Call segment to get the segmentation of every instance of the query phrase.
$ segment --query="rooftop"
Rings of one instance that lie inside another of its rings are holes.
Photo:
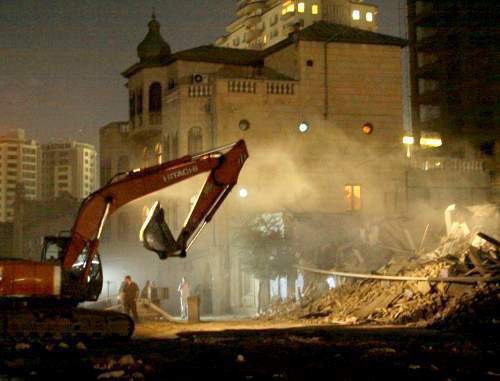
[[[316,41],[332,43],[337,42],[359,44],[386,45],[403,47],[407,44],[406,40],[400,38],[341,25],[321,21],[313,24],[291,35],[284,40],[270,47],[263,51],[246,49],[238,49],[205,45],[186,50],[180,51],[165,58],[159,62],[153,63],[143,62],[139,62],[133,65],[121,74],[125,77],[129,77],[139,70],[149,67],[163,66],[179,60],[184,61],[191,61],[226,64],[233,65],[262,65],[264,57],[289,45],[299,40],[304,41]]]

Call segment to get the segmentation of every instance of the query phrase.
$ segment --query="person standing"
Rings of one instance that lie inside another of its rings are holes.
[[[186,277],[182,277],[181,281],[178,288],[178,292],[180,293],[181,315],[181,319],[186,319],[188,316],[188,305],[187,301],[190,293],[190,287],[188,283],[185,278]]]
[[[136,323],[139,321],[137,310],[137,300],[139,296],[140,291],[138,285],[132,281],[131,275],[127,275],[124,280],[125,284],[123,289],[124,303],[125,314],[126,312],[129,316],[131,312],[133,318]]]

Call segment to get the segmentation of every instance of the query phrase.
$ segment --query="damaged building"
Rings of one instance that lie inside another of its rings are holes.
[[[242,273],[238,250],[229,244],[231,231],[241,226],[248,217],[259,213],[280,211],[337,213],[353,216],[403,212],[405,208],[404,166],[400,165],[403,105],[401,91],[401,48],[406,42],[397,38],[325,22],[317,22],[263,51],[204,46],[173,53],[161,35],[159,22],[153,18],[150,22],[148,34],[138,47],[139,61],[124,72],[129,93],[129,121],[109,124],[101,129],[101,181],[106,182],[113,174],[166,161],[183,155],[196,153],[241,139],[247,142],[251,158],[241,176],[239,184],[218,216],[206,229],[185,260],[172,260],[165,264],[149,266],[138,241],[138,230],[154,198],[141,200],[111,218],[103,247],[109,246],[111,264],[107,266],[116,283],[124,273],[132,272],[141,281],[151,278],[174,291],[181,276],[186,275],[191,282],[191,287],[211,296],[210,312],[255,310],[256,288],[252,277]],[[178,230],[190,207],[190,200],[196,193],[195,188],[179,187],[179,190],[166,190],[157,196],[166,210],[168,222],[174,232]],[[119,253],[138,265],[125,267]],[[178,308],[177,298],[171,298],[167,308]]]
[[[244,138],[251,155],[236,187],[215,219],[207,227],[184,260],[172,259],[158,264],[157,259],[144,251],[138,240],[138,232],[154,201],[158,199],[164,208],[167,222],[174,232],[179,231],[201,184],[177,186],[133,203],[112,217],[102,240],[107,280],[115,292],[124,274],[131,273],[141,284],[150,279],[171,291],[165,307],[174,314],[179,308],[176,291],[180,277],[187,276],[191,290],[202,297],[202,313],[247,313],[256,311],[259,286],[254,277],[243,268],[242,258],[245,254],[237,242],[238,233],[246,228],[248,221],[258,215],[285,211],[301,222],[301,216],[318,214],[345,226],[366,224],[370,220],[404,215],[409,208],[411,166],[404,155],[401,51],[406,42],[398,38],[336,24],[320,21],[295,32],[276,44],[262,50],[240,49],[212,46],[203,46],[173,53],[160,32],[160,25],[153,15],[146,38],[136,47],[139,61],[123,72],[129,94],[129,120],[107,124],[100,130],[101,180],[103,184],[117,173],[164,162],[184,155],[198,153]],[[324,237],[336,234],[315,229],[306,239],[317,249],[324,245]],[[310,231],[303,227],[296,227],[297,231]]]

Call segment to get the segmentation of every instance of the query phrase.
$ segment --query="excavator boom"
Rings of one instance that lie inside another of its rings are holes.
[[[169,256],[185,256],[188,249],[204,226],[213,216],[236,183],[240,172],[248,156],[245,142],[241,140],[235,143],[196,155],[184,157],[154,166],[118,174],[103,187],[88,196],[82,203],[69,237],[46,237],[41,261],[15,260],[0,260],[0,334],[20,335],[25,334],[48,335],[57,334],[58,327],[64,327],[65,332],[71,334],[75,326],[80,328],[79,334],[97,335],[101,337],[114,336],[130,336],[133,331],[133,323],[127,315],[109,311],[96,312],[75,307],[79,302],[97,300],[102,288],[102,270],[97,250],[107,217],[126,204],[137,199],[205,172],[209,172],[208,177],[177,239],[172,238],[167,226],[161,232],[168,237],[168,244],[157,251],[163,259]],[[48,245],[58,246],[56,258],[48,257]]]

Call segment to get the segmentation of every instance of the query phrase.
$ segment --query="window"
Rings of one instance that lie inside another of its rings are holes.
[[[233,41],[233,46],[239,46],[240,42],[240,38],[238,37],[236,37]]]
[[[155,147],[155,155],[157,164],[161,164],[163,161],[163,146],[161,143],[157,143]]]
[[[9,160],[17,160],[17,155],[8,155],[7,158]]]
[[[135,95],[133,91],[131,91],[129,97],[129,115],[131,120],[135,117],[136,109],[136,102]]]
[[[355,20],[360,20],[360,11],[358,10],[354,10],[352,13],[352,19]]]
[[[202,129],[199,127],[194,127],[189,130],[188,135],[188,154],[193,154],[201,152],[203,148],[202,149],[203,145],[202,139],[203,139],[202,133]]]
[[[156,82],[152,84],[151,85],[149,89],[149,112],[161,112],[162,107],[161,96],[161,84],[157,82]]]
[[[371,12],[367,12],[366,15],[366,21],[369,22],[373,22],[373,13]]]
[[[312,6],[312,13],[313,15],[317,15],[319,12],[319,5],[315,4],[313,5]]]
[[[172,78],[168,80],[168,90],[172,90],[176,88],[176,83],[175,79],[172,79]]]
[[[143,149],[143,153],[142,157],[144,165],[147,166],[149,159],[149,152],[148,147],[144,147]]]
[[[8,163],[7,166],[7,168],[17,168],[17,164],[15,163]]]
[[[8,147],[8,151],[14,152],[17,151],[17,147]]]
[[[265,36],[264,34],[263,40],[263,44],[267,44],[267,39],[268,41],[267,37],[267,33]]]
[[[292,2],[289,1],[283,4],[282,12],[282,15],[284,15],[288,13],[293,13],[295,10],[295,4]]]
[[[299,2],[298,5],[298,12],[300,13],[304,13],[305,9],[305,5],[304,2]]]
[[[345,193],[345,198],[347,205],[347,210],[353,211],[360,210],[361,208],[361,186],[359,185],[345,185],[344,189]]]

